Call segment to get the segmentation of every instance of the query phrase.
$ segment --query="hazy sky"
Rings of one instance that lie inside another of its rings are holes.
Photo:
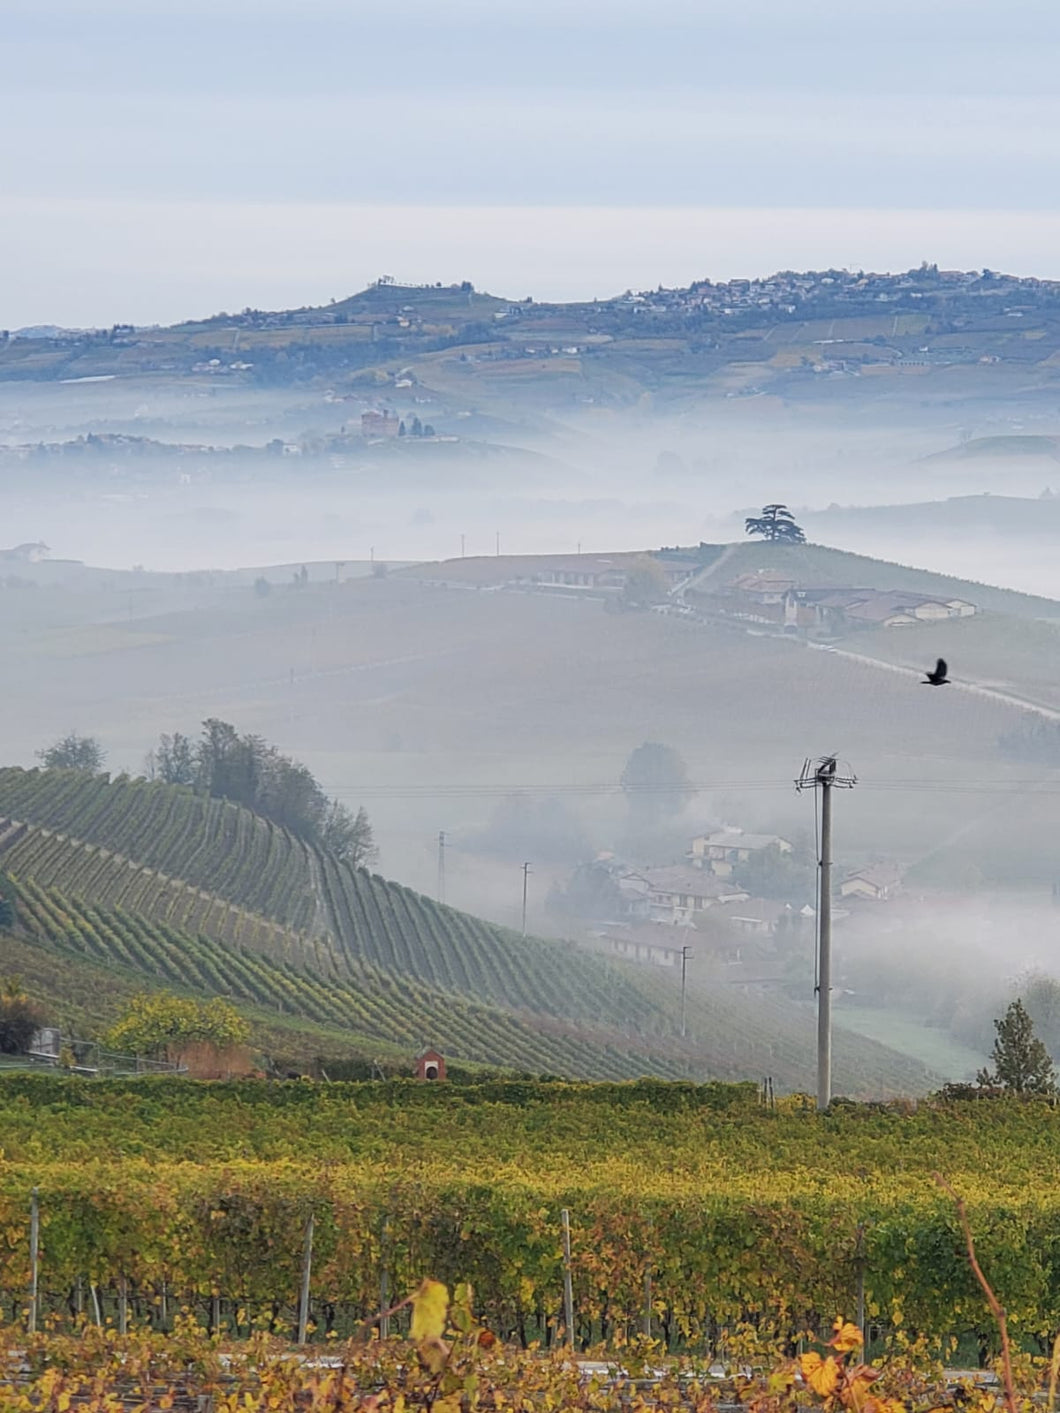
[[[607,295],[625,287],[831,262],[897,268],[923,259],[1060,275],[1060,93],[1060,6],[1042,0],[562,0],[171,0],[1,0],[7,141],[0,145],[0,325],[164,319],[223,308],[313,302],[350,292],[383,271],[410,280],[467,278],[513,295]]]

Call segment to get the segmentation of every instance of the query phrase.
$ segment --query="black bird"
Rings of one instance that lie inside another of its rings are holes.
[[[947,674],[947,665],[946,660],[939,658],[934,671],[927,673],[921,684],[934,686],[949,685],[949,680]]]

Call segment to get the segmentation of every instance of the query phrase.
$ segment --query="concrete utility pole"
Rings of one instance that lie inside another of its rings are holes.
[[[532,865],[528,862],[524,862],[522,866],[522,901],[521,928],[523,937],[527,936],[527,906],[528,878]]]
[[[826,756],[813,763],[806,761],[795,788],[800,791],[809,788],[820,792],[820,817],[818,866],[817,951],[817,989],[818,1007],[817,1047],[817,1106],[819,1110],[828,1109],[832,1096],[831,1065],[831,959],[832,851],[832,792],[836,787],[851,788],[857,783],[854,774],[839,775],[835,756]]]
[[[445,903],[445,855],[446,839],[444,831],[439,831],[438,838],[437,890],[437,899],[439,903]]]
[[[681,960],[681,1026],[680,1031],[682,1039],[686,1037],[686,971],[687,963],[692,954],[690,949],[687,945],[682,947]]]

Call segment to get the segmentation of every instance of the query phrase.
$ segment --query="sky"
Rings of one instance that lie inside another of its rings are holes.
[[[0,152],[0,327],[166,321],[230,308],[291,306],[345,296],[384,272],[409,281],[468,279],[512,297],[569,298],[808,265],[899,269],[923,261],[1060,276],[1060,9],[1053,0],[799,0],[402,0],[110,0],[0,0],[7,135]]]

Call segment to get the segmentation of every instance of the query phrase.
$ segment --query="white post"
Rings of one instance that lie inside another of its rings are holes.
[[[303,1346],[306,1342],[309,1313],[310,1285],[314,1227],[314,1215],[311,1211],[307,1220],[305,1229],[298,1327],[298,1344]]]
[[[389,1308],[389,1276],[387,1264],[388,1256],[389,1218],[385,1217],[383,1221],[381,1235],[380,1303],[380,1309],[383,1313],[380,1320],[380,1336],[384,1339],[389,1338],[390,1328],[389,1316],[385,1313]]]
[[[562,1209],[561,1214],[563,1246],[564,1290],[564,1307],[568,1346],[573,1350],[575,1342],[571,1258],[570,1223],[569,1209]]]
[[[38,1315],[39,1269],[39,1189],[34,1186],[31,1195],[30,1230],[30,1300],[28,1322],[28,1331],[31,1335],[36,1332]]]

